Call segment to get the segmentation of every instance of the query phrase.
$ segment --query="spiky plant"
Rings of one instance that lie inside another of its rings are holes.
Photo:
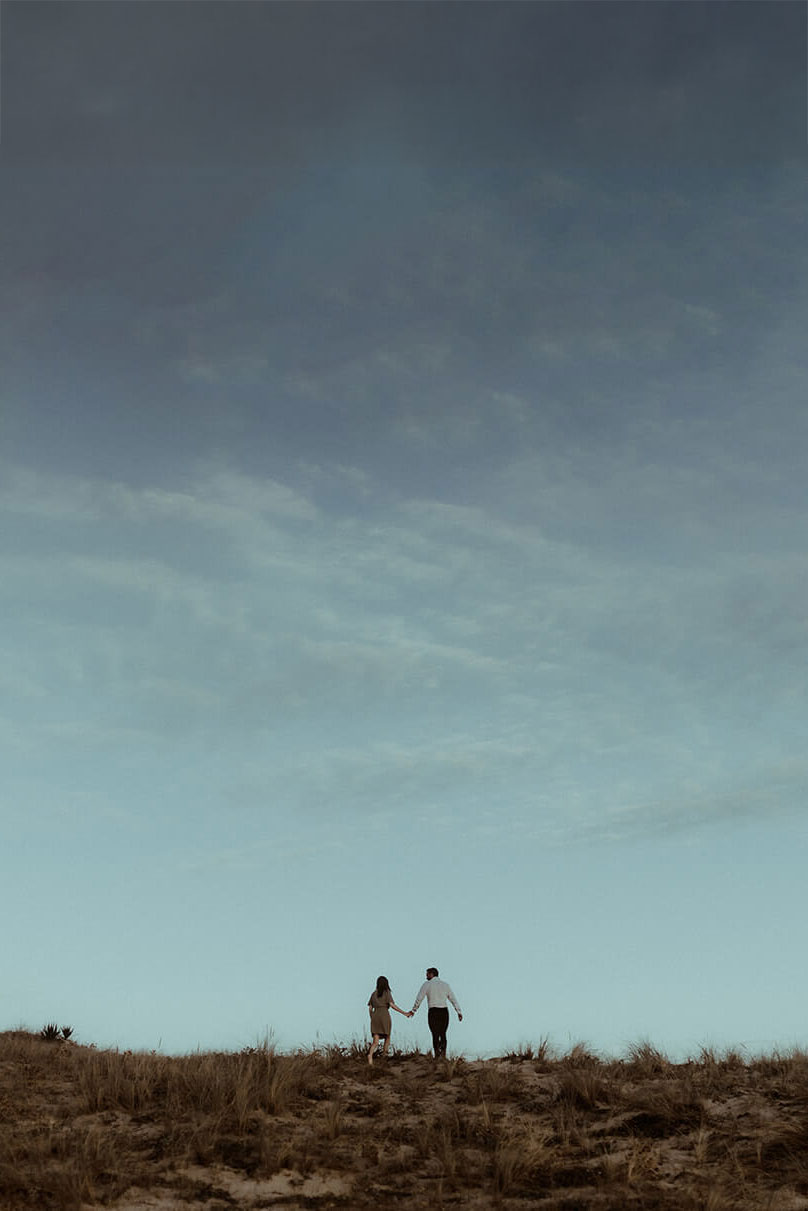
[[[61,1038],[66,1041],[69,1040],[73,1033],[73,1026],[63,1026],[61,1029]]]
[[[54,1042],[60,1039],[61,1036],[59,1026],[55,1023],[47,1023],[40,1032],[40,1037],[44,1040],[50,1042]]]

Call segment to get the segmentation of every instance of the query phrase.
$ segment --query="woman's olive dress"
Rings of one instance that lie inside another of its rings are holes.
[[[370,1026],[371,1035],[375,1035],[386,1038],[390,1036],[392,1024],[389,1006],[393,1003],[393,998],[390,989],[386,990],[379,996],[374,989],[369,999],[368,1004],[371,1009]]]

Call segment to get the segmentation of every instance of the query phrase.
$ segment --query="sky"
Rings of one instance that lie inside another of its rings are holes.
[[[377,974],[408,1010],[429,964],[451,983],[465,1015],[449,1029],[450,1051],[493,1056],[548,1038],[560,1051],[579,1041],[612,1056],[644,1038],[677,1057],[708,1046],[762,1050],[808,1044],[805,899],[808,701],[808,282],[805,4],[772,2],[294,3],[6,1],[2,7],[0,182],[0,866],[0,1029],[70,1023],[79,1042],[176,1053],[247,1046],[266,1036],[285,1049],[361,1040]],[[428,1047],[425,1011],[394,1019],[394,1044]]]

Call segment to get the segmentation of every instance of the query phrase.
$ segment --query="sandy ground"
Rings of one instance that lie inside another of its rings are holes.
[[[90,1211],[104,1206],[113,1211],[257,1211],[271,1207],[299,1211],[392,1206],[408,1211],[488,1210],[503,1211],[599,1209],[603,1211],[808,1211],[808,1057],[746,1064],[710,1061],[685,1065],[603,1062],[584,1056],[547,1060],[529,1056],[437,1063],[417,1053],[394,1056],[371,1069],[354,1055],[304,1060],[309,1067],[284,1104],[271,1108],[259,1088],[252,1103],[206,1111],[190,1097],[167,1114],[165,1075],[178,1060],[111,1056],[108,1065],[120,1087],[89,1079],[102,1054],[79,1048],[58,1050],[0,1035],[0,1211]],[[125,1085],[128,1066],[153,1080],[136,1111],[124,1108],[134,1095]],[[262,1060],[270,1074],[287,1059]]]

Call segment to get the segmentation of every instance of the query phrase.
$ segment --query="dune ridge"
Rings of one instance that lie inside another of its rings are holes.
[[[4,1211],[83,1211],[100,1206],[125,1211],[224,1211],[230,1209],[368,1208],[381,1203],[415,1211],[425,1208],[652,1208],[686,1211],[797,1211],[808,1206],[808,1054],[798,1050],[753,1057],[707,1049],[683,1063],[674,1063],[647,1041],[634,1045],[619,1059],[603,1058],[581,1044],[555,1055],[545,1041],[490,1060],[455,1057],[438,1063],[419,1051],[396,1052],[369,1068],[361,1042],[282,1054],[267,1042],[238,1052],[196,1052],[182,1057],[98,1048],[18,1029],[0,1034],[0,1208]]]

